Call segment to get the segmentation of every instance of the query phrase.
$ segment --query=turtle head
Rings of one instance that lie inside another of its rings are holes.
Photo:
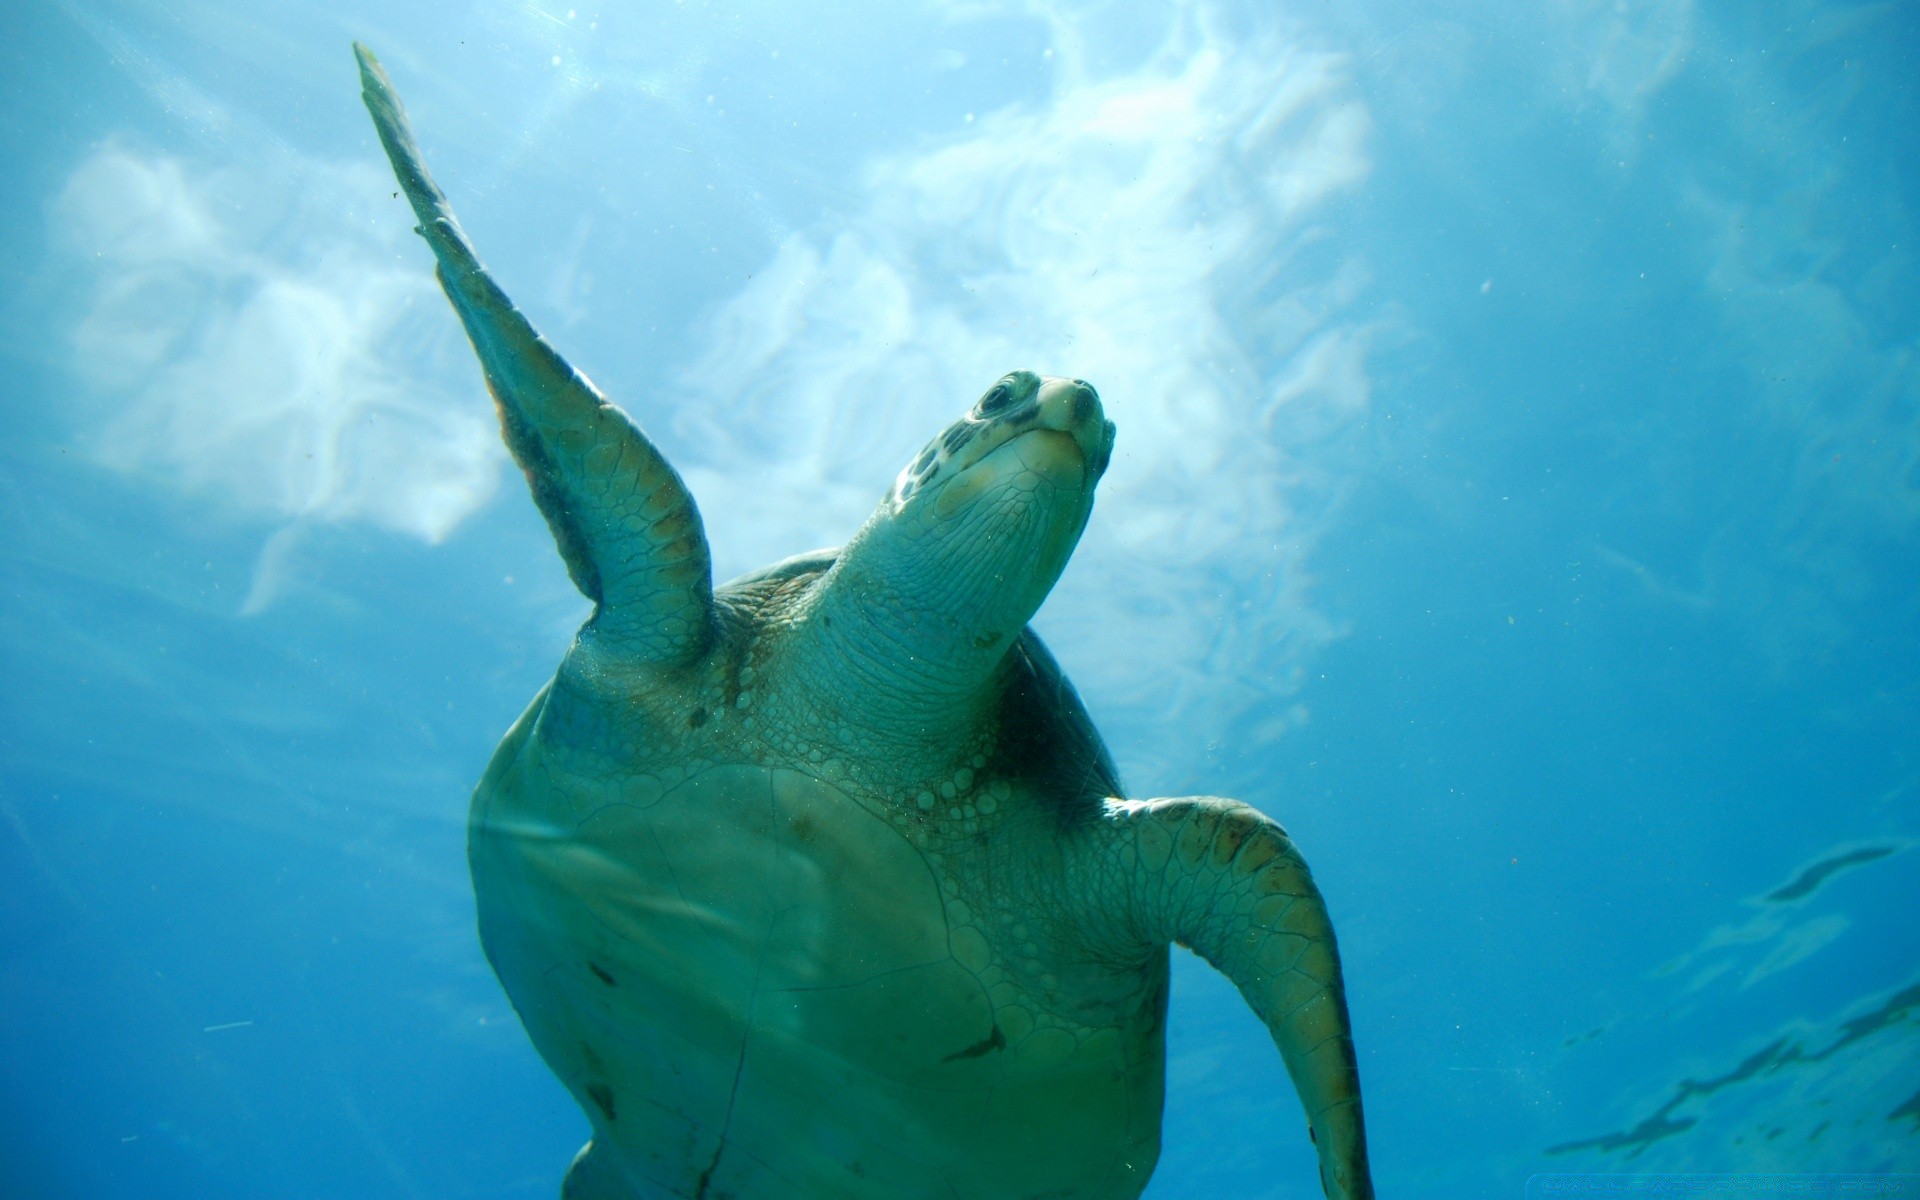
[[[874,514],[843,550],[823,589],[822,615],[840,626],[830,637],[845,662],[916,696],[950,699],[981,687],[1059,578],[1087,522],[1097,485],[1110,459],[1115,435],[1093,387],[1081,381],[1016,371],[998,380],[971,409],[930,442],[900,474]]]
[[[955,623],[974,639],[1018,634],[1056,582],[1086,525],[1098,482],[1110,460],[1115,430],[1105,418],[1096,391],[1085,382],[1016,371],[998,380],[965,415],[947,427],[906,466],[863,533],[877,561],[884,561],[889,578],[916,591],[926,587],[928,619]]]

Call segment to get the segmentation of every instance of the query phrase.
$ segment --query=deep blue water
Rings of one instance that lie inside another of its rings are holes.
[[[428,158],[499,279],[561,349],[636,417],[682,468],[702,505],[721,577],[847,536],[916,449],[1001,372],[1021,366],[1094,381],[1120,438],[1086,541],[1036,623],[1081,689],[1135,794],[1237,794],[1283,820],[1312,861],[1340,928],[1382,1196],[1517,1197],[1535,1171],[1920,1171],[1920,229],[1920,14],[1904,3],[1695,0],[1194,5],[730,5],[64,3],[11,4],[0,17],[0,395],[10,434],[0,441],[0,1191],[10,1197],[549,1197],[587,1126],[532,1050],[478,950],[463,848],[467,790],[586,612],[495,436],[484,392],[361,110],[348,41],[372,43],[407,99]],[[1177,954],[1165,1153],[1150,1197],[1317,1196],[1310,1151],[1278,1057],[1227,981]]]

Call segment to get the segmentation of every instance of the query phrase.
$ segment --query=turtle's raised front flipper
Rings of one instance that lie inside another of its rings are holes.
[[[438,260],[437,276],[470,336],[501,417],[506,444],[525,473],[577,587],[599,606],[593,623],[621,652],[645,662],[676,662],[706,645],[712,618],[711,564],[696,504],[677,474],[634,424],[539,336],[482,267],[446,200],[423,165],[400,102],[373,53],[355,43],[365,101],[394,170]]]
[[[1330,1200],[1365,1200],[1372,1197],[1356,1060],[1332,924],[1306,865],[1280,825],[1245,804],[1215,797],[1109,802],[1098,836],[1086,844],[1091,877],[1084,880],[1089,900],[1101,909],[1089,917],[1096,930],[1127,944],[1161,947],[1171,940],[1190,947],[1232,979],[1269,1029],[1300,1097],[1318,1153],[1323,1188]]]

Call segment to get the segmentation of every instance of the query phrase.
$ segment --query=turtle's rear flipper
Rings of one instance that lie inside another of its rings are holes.
[[[542,339],[486,272],[419,154],[399,99],[373,53],[355,43],[365,102],[400,183],[438,260],[438,277],[472,340],[500,414],[505,442],[526,475],[576,586],[599,606],[592,627],[606,637],[610,648],[643,662],[676,663],[705,646],[712,621],[711,568],[707,544],[695,503],[677,474],[634,424]]]
[[[1323,1189],[1330,1200],[1372,1200],[1356,1059],[1331,921],[1303,860],[1279,824],[1237,801],[1206,797],[1109,803],[1097,835],[1084,845],[1086,875],[1077,889],[1099,907],[1086,918],[1107,939],[1157,950],[1171,940],[1190,947],[1232,979],[1269,1029],[1303,1105],[1319,1161]]]

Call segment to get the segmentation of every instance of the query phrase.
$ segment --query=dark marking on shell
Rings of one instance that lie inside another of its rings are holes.
[[[601,1111],[608,1122],[616,1121],[616,1111],[614,1094],[609,1086],[604,1083],[593,1083],[584,1088],[588,1096]]]
[[[945,1056],[942,1061],[947,1062],[981,1057],[996,1050],[1004,1049],[1007,1044],[1003,1031],[995,1022],[989,1035],[973,1045]]]
[[[691,728],[699,728],[705,724],[708,719],[708,711],[703,707],[695,709],[688,719],[688,723]]]
[[[587,965],[592,973],[602,982],[608,986],[617,986],[615,978],[599,964],[589,961]]]

